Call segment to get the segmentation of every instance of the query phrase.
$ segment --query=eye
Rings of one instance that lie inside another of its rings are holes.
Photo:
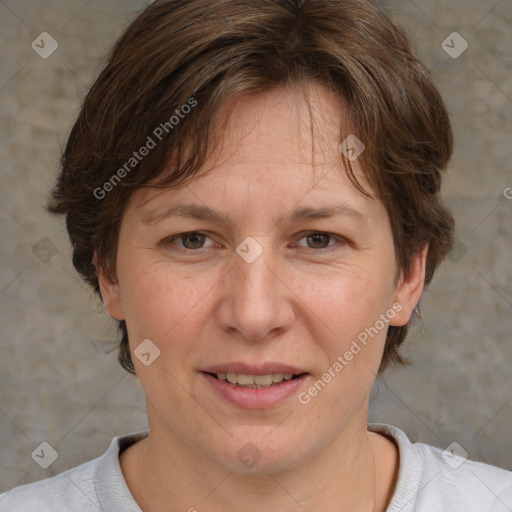
[[[316,249],[326,249],[333,246],[334,244],[329,245],[329,241],[333,241],[336,242],[336,240],[342,243],[345,241],[342,237],[337,237],[331,234],[322,232],[307,232],[300,240],[306,239],[309,248]]]
[[[210,238],[206,233],[198,231],[175,234],[163,241],[164,245],[176,245],[180,250],[191,251],[203,249],[214,246],[214,243],[205,246],[205,240]],[[336,245],[336,242],[343,244],[347,241],[342,237],[323,232],[307,232],[299,240],[306,240],[306,247],[302,244],[296,244],[300,246],[318,250],[327,249]]]
[[[195,250],[205,248],[204,245],[205,239],[211,238],[203,232],[193,232],[181,233],[173,236],[165,240],[164,244],[173,244],[177,241],[182,241],[183,245],[175,244],[179,247],[186,250]]]

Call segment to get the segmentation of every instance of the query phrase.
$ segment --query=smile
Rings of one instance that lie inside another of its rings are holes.
[[[219,380],[224,381],[236,386],[254,389],[260,389],[274,386],[284,381],[292,380],[299,377],[301,375],[288,373],[286,374],[280,373],[276,373],[261,375],[254,375],[220,372],[216,374],[211,374]]]
[[[240,374],[228,372],[219,372],[213,373],[202,371],[200,373],[205,380],[213,399],[228,403],[242,409],[266,409],[277,406],[299,393],[305,384],[306,380],[313,377],[308,373],[296,374],[271,373],[267,374]]]

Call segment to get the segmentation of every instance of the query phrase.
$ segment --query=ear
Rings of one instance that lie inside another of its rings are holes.
[[[394,302],[401,304],[402,308],[390,322],[390,325],[397,326],[402,326],[409,322],[413,312],[419,301],[424,288],[426,261],[428,249],[428,244],[419,253],[415,255],[412,262],[409,270],[407,274],[402,276],[396,288]]]
[[[93,261],[96,268],[101,293],[105,308],[111,317],[118,320],[124,320],[124,316],[120,294],[119,285],[110,274],[110,273],[97,264],[97,258],[95,253]]]

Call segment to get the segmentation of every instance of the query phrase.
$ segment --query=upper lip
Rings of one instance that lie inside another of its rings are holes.
[[[203,372],[216,374],[217,373],[231,373],[249,375],[259,375],[276,374],[278,373],[299,375],[307,372],[305,370],[285,364],[274,362],[268,362],[260,364],[253,364],[242,362],[229,362],[218,364],[203,368],[200,370]]]

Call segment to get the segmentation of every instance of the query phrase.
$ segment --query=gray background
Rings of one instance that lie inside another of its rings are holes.
[[[112,437],[146,428],[144,397],[136,379],[119,367],[114,353],[107,354],[117,331],[74,270],[64,224],[42,210],[57,172],[59,153],[78,111],[80,101],[100,69],[107,51],[122,29],[147,2],[132,0],[55,0],[24,1],[0,0],[0,310],[1,331],[0,382],[0,490],[48,477],[104,453]],[[456,151],[445,187],[445,196],[457,219],[457,251],[446,261],[422,300],[424,328],[416,326],[409,339],[407,354],[416,362],[410,367],[389,372],[374,389],[370,421],[388,422],[405,430],[412,440],[444,447],[457,440],[474,458],[512,470],[510,431],[512,420],[512,381],[509,370],[512,359],[512,273],[511,266],[512,202],[503,195],[512,182],[512,0],[479,0],[421,1],[399,0],[386,3],[395,18],[408,29],[420,57],[430,66],[452,116],[456,139]],[[30,455],[43,440],[53,445],[59,457],[48,469],[39,468]],[[50,58],[42,59],[31,47],[31,42],[45,30],[60,44]],[[440,44],[455,30],[470,46],[457,60],[449,56]]]

